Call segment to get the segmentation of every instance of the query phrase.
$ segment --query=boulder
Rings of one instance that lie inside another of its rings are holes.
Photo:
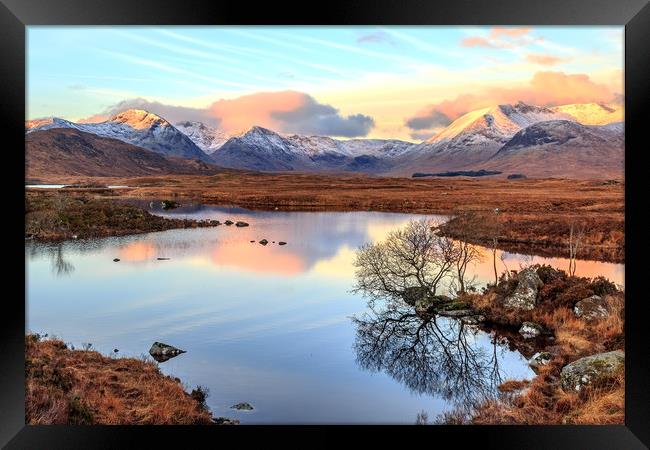
[[[235,224],[236,227],[248,227],[249,225],[248,223],[241,221],[237,221]]]
[[[536,370],[543,366],[549,364],[552,358],[551,353],[544,351],[542,352],[538,352],[533,355],[528,362],[528,365],[534,370]]]
[[[221,222],[218,220],[209,220],[209,224],[212,226],[217,226],[221,225]]]
[[[254,409],[252,405],[251,404],[246,402],[243,402],[241,403],[236,404],[230,407],[233,409],[242,410],[247,410],[249,411]]]
[[[113,262],[118,262],[121,260],[119,258],[115,258],[114,257]]]
[[[161,203],[162,208],[166,210],[169,209],[173,209],[177,208],[181,206],[180,203],[177,202],[172,200],[162,200]]]
[[[543,287],[543,283],[536,271],[532,268],[527,268],[520,271],[517,276],[518,283],[513,293],[504,298],[504,306],[515,309],[531,310],[535,308],[539,288]]]
[[[608,317],[609,313],[606,301],[601,297],[597,295],[592,295],[592,296],[579,301],[574,305],[574,312],[577,316],[589,321],[594,320],[600,320]]]
[[[226,220],[224,223],[226,224],[224,225],[231,226],[234,222],[230,220]]]
[[[540,325],[536,323],[526,321],[522,323],[519,332],[525,339],[529,339],[537,337],[543,333],[544,333],[544,328]]]
[[[623,351],[619,350],[610,352],[593,355],[579,359],[563,367],[561,371],[561,379],[562,387],[566,392],[579,391],[587,385],[606,383],[616,376],[619,371],[624,369],[625,355]]]
[[[458,310],[442,310],[438,311],[438,315],[445,317],[453,317],[458,318],[475,315],[476,314],[473,310],[469,309],[460,309]]]
[[[278,244],[278,245],[282,246],[287,244],[287,243],[283,241],[279,241]]]
[[[183,353],[187,352],[177,348],[170,345],[158,342],[154,342],[150,348],[149,353],[156,361],[160,362],[164,362]]]
[[[232,419],[223,417],[218,417],[216,418],[212,418],[213,423],[217,425],[239,425],[240,421],[236,419]]]
[[[268,241],[265,239],[263,239],[259,241],[259,244],[264,245],[264,246],[268,244]]]

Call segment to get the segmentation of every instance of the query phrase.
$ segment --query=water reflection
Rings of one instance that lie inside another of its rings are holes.
[[[421,318],[412,308],[393,301],[353,319],[356,329],[356,339],[354,345],[358,364],[364,369],[376,372],[383,371],[409,388],[412,392],[434,396],[438,395],[460,407],[469,408],[477,402],[494,396],[504,377],[500,368],[500,359],[508,351],[498,343],[495,336],[482,333],[474,326],[468,326],[457,320],[432,316]]]

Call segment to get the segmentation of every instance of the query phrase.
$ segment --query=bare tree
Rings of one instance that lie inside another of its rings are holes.
[[[466,272],[469,265],[474,262],[480,261],[482,258],[480,251],[473,245],[468,242],[473,234],[477,224],[478,219],[475,213],[471,211],[464,211],[460,210],[454,214],[456,220],[455,235],[458,239],[456,243],[457,247],[457,253],[454,264],[458,285],[458,292],[462,293],[466,292],[467,287],[469,281],[466,277]]]
[[[354,289],[376,298],[400,298],[410,288],[424,288],[429,295],[435,295],[440,282],[452,273],[459,257],[459,247],[452,239],[441,236],[436,223],[427,219],[410,222],[403,228],[390,232],[384,242],[364,244],[357,252],[355,262],[357,283]]]
[[[493,263],[493,267],[495,279],[495,285],[498,284],[498,275],[496,257],[497,250],[498,244],[498,240],[501,230],[499,215],[500,211],[498,207],[493,210],[494,213],[493,220],[490,227],[491,231],[492,249]]]
[[[579,248],[584,238],[585,232],[585,228],[584,224],[578,225],[577,226],[573,221],[570,225],[569,240],[568,244],[569,246],[569,269],[568,271],[570,276],[575,276],[576,266],[576,261]]]

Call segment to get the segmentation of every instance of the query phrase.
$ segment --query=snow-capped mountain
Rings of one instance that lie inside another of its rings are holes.
[[[35,131],[57,128],[71,128],[105,137],[112,138],[169,156],[175,156],[209,162],[210,158],[189,138],[164,119],[156,115],[143,110],[131,109],[120,113],[103,122],[95,123],[74,123],[64,119],[56,118],[41,119],[27,122],[26,126],[28,134]]]
[[[246,132],[230,139],[211,155],[215,163],[226,167],[268,171],[296,170],[307,171],[351,171],[374,172],[386,170],[390,167],[389,160],[408,151],[414,144],[405,141],[372,139],[339,140],[328,137],[319,136],[283,135],[261,127],[255,126]]]
[[[584,125],[574,121],[562,120],[553,120],[533,124],[517,132],[498,152],[481,166],[487,169],[494,169],[506,172],[516,172],[536,177],[549,176],[593,177],[597,178],[622,176],[624,164],[624,139],[620,127],[610,125],[602,126]]]
[[[182,121],[175,124],[176,128],[191,139],[197,146],[207,154],[211,154],[222,146],[231,136],[221,130],[209,126],[201,122],[195,121]]]
[[[609,174],[622,168],[624,137],[621,109],[602,104],[567,105],[545,108],[519,102],[513,105],[503,104],[470,112],[460,117],[437,135],[419,144],[399,140],[359,139],[341,140],[328,137],[278,133],[258,126],[233,136],[199,122],[181,121],[174,126],[160,116],[141,110],[127,110],[101,123],[75,123],[56,117],[26,121],[26,133],[57,128],[67,128],[115,139],[166,155],[199,160],[230,168],[264,171],[357,172],[387,175],[411,176],[415,172],[435,173],[460,170],[501,169],[533,176],[546,176],[573,171],[596,177],[598,173]]]
[[[584,125],[606,125],[612,123],[624,121],[624,112],[621,105],[611,105],[595,103],[587,103],[585,104],[573,104],[563,105],[552,108],[553,111],[570,115],[576,121]]]
[[[405,174],[417,171],[430,171],[437,172],[473,168],[493,155],[520,130],[534,123],[552,120],[576,120],[570,115],[545,108],[519,102],[513,105],[504,104],[472,111],[458,118],[438,134],[411,149],[395,166],[394,172]]]

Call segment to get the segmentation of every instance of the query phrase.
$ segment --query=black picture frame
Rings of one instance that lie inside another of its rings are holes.
[[[524,2],[515,0],[451,0],[440,2],[417,0],[391,0],[331,1],[321,5],[267,2],[142,0],[0,0],[0,43],[3,64],[0,103],[0,124],[3,138],[4,176],[9,179],[6,186],[5,211],[10,211],[11,221],[2,221],[6,228],[5,258],[6,268],[4,307],[5,324],[0,329],[1,364],[0,369],[0,443],[8,448],[122,448],[145,445],[150,447],[177,442],[190,449],[199,440],[225,446],[225,439],[244,442],[250,432],[260,437],[310,446],[314,443],[345,443],[333,432],[360,433],[365,443],[380,442],[397,433],[428,440],[430,444],[439,445],[441,438],[455,446],[471,443],[489,448],[551,448],[626,449],[647,448],[650,444],[650,403],[647,320],[642,310],[648,294],[643,291],[643,254],[648,248],[645,216],[647,203],[643,154],[649,150],[646,138],[650,100],[650,6],[646,0],[553,0]],[[19,149],[24,147],[26,25],[174,25],[487,25],[625,25],[626,241],[626,418],[624,426],[447,426],[421,427],[379,426],[355,427],[286,426],[192,427],[26,426],[24,422],[24,353],[25,315],[25,268],[17,263],[25,254],[19,237],[25,230],[20,214],[24,211],[24,155]]]

